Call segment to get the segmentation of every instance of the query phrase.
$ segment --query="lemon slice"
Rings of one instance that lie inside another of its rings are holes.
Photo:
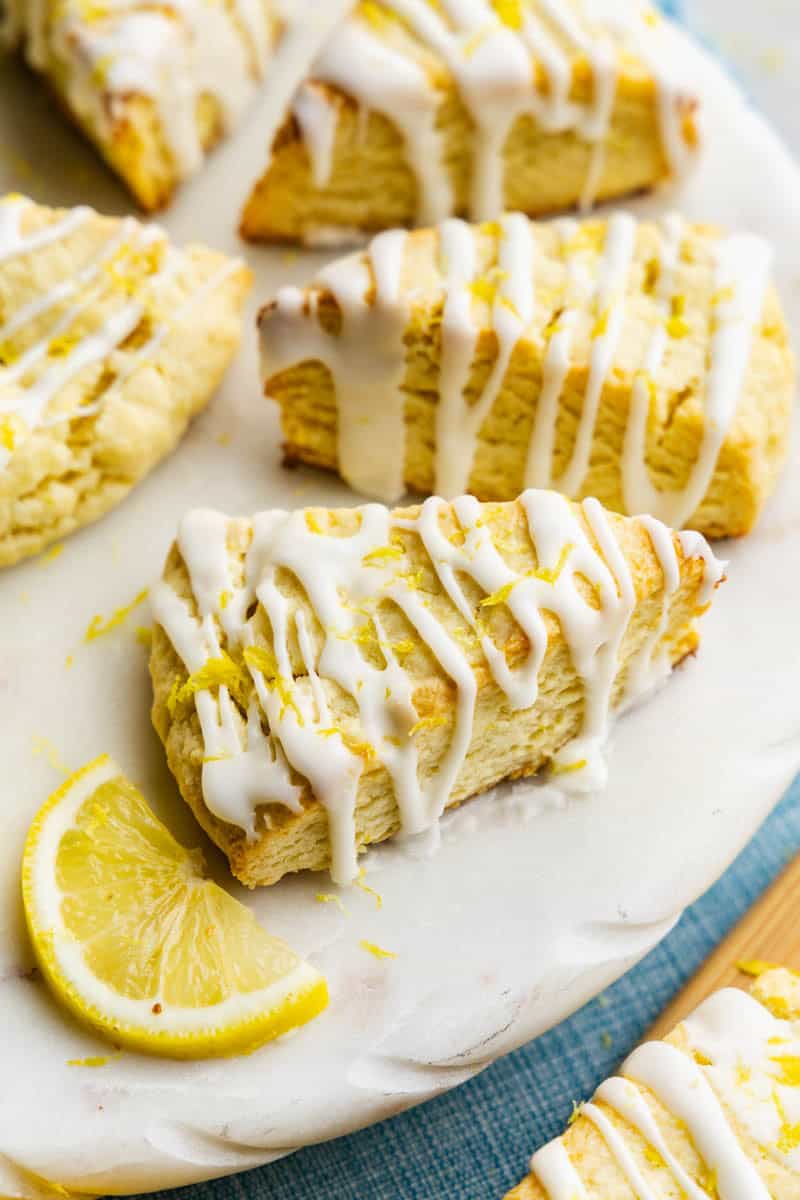
[[[118,1044],[151,1053],[187,1058],[247,1052],[316,1016],[328,1004],[325,979],[281,941],[267,934],[246,908],[203,875],[202,855],[185,850],[155,817],[141,795],[106,755],[78,771],[47,801],[33,822],[25,846],[22,876],[24,906],[33,946],[43,973],[59,1000],[79,1018]]]

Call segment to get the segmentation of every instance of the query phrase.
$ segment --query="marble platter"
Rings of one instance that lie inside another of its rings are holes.
[[[730,580],[707,621],[702,650],[660,694],[619,723],[613,739],[610,787],[605,794],[558,809],[534,785],[501,790],[446,818],[438,856],[414,862],[392,845],[372,852],[367,861],[370,884],[383,895],[383,908],[360,890],[343,896],[346,912],[314,902],[321,880],[301,877],[245,899],[262,920],[315,962],[329,977],[332,1005],[322,1018],[292,1037],[239,1061],[174,1064],[123,1053],[95,1070],[67,1065],[107,1049],[61,1016],[34,975],[21,920],[18,873],[22,841],[33,813],[58,781],[57,757],[72,768],[108,750],[144,789],[176,832],[193,845],[203,840],[177,799],[150,724],[146,659],[132,628],[149,620],[145,606],[116,633],[87,645],[82,638],[90,619],[127,603],[157,574],[181,512],[196,504],[214,505],[235,514],[275,505],[354,502],[347,489],[320,475],[281,469],[276,413],[258,395],[255,336],[249,322],[245,345],[220,395],[177,452],[112,516],[67,542],[63,554],[6,571],[0,579],[0,749],[2,753],[0,868],[0,1196],[53,1196],[43,1179],[91,1194],[147,1191],[235,1172],[392,1115],[458,1084],[570,1013],[646,954],[733,859],[800,769],[800,458],[796,448],[782,484],[754,537],[729,548]],[[684,39],[686,63],[706,97],[706,147],[698,171],[680,193],[636,205],[657,211],[678,204],[692,216],[762,233],[775,242],[777,277],[795,329],[800,327],[800,174],[781,145],[711,58]],[[0,63],[0,188],[28,191],[40,200],[124,212],[128,203],[114,182],[17,63]],[[265,157],[271,113],[261,110],[182,195],[163,221],[172,234],[247,255],[257,278],[252,310],[282,282],[308,278],[320,257],[240,247],[233,228],[240,201]],[[318,31],[309,22],[277,65],[283,97]],[[378,962],[358,947],[362,938],[392,949],[397,960]],[[225,880],[225,865],[209,850],[212,869]]]

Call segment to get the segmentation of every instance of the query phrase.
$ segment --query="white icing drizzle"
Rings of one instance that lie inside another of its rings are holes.
[[[24,39],[28,61],[36,70],[49,71],[57,64],[69,104],[80,118],[88,121],[104,141],[111,141],[121,102],[133,94],[152,99],[179,178],[185,178],[200,166],[204,153],[197,121],[197,104],[205,95],[215,98],[225,133],[233,129],[263,80],[272,49],[275,31],[268,0],[171,0],[154,7],[141,0],[106,0],[88,7],[79,0],[69,0],[59,5],[41,0],[7,0],[9,33]]]
[[[469,489],[481,428],[498,398],[519,341],[545,337],[542,381],[526,455],[525,487],[554,488],[576,499],[583,494],[590,465],[600,403],[624,336],[631,269],[637,243],[636,221],[620,212],[609,219],[601,255],[581,243],[579,223],[567,219],[554,225],[564,258],[563,289],[554,318],[541,334],[537,312],[537,244],[533,225],[517,213],[498,221],[497,262],[486,274],[481,272],[479,229],[452,218],[437,229],[443,297],[441,352],[434,460],[434,491],[448,498]],[[305,360],[319,360],[331,370],[338,413],[338,447],[341,473],[355,489],[391,502],[403,494],[405,339],[414,298],[413,288],[401,282],[405,234],[396,232],[378,236],[365,253],[340,260],[319,275],[307,301],[297,288],[284,289],[261,319],[262,363],[265,380]],[[671,339],[668,328],[685,230],[679,217],[666,217],[659,241],[655,328],[635,379],[620,465],[625,512],[649,512],[674,528],[689,521],[711,486],[719,453],[735,417],[769,281],[770,250],[765,242],[749,235],[734,235],[712,243],[716,262],[707,375],[702,386],[705,418],[701,449],[683,488],[660,491],[651,480],[645,441],[652,394]],[[592,322],[588,378],[570,459],[557,477],[553,472],[556,432],[577,329]],[[490,328],[497,338],[497,358],[479,395],[468,403],[466,393],[481,334]],[[331,290],[341,310],[341,332],[328,335],[319,324],[315,303],[323,290]],[[488,321],[478,314],[490,291]]]
[[[723,989],[705,1000],[683,1024],[687,1053],[663,1041],[644,1044],[623,1063],[622,1076],[605,1081],[581,1112],[597,1129],[638,1200],[658,1200],[663,1189],[654,1187],[628,1139],[627,1126],[634,1128],[657,1158],[648,1160],[657,1171],[666,1172],[687,1200],[769,1200],[769,1190],[742,1145],[729,1116],[771,1158],[793,1172],[800,1172],[800,1098],[795,1080],[800,1053],[800,1029],[797,1022],[778,1018],[751,996],[737,989]],[[530,1167],[552,1200],[568,1200],[585,1195],[577,1168],[570,1158],[562,1138],[534,1154]],[[650,1090],[673,1118],[682,1123],[704,1165],[708,1177],[698,1184],[674,1153],[641,1089]],[[626,1124],[613,1122],[604,1108],[614,1111]]]
[[[305,301],[302,290],[290,286],[279,290],[271,317],[260,324],[263,369],[271,374],[293,364],[299,356],[320,361],[330,370],[335,384],[338,410],[339,471],[356,490],[390,501],[402,495],[405,441],[404,398],[401,387],[405,371],[404,338],[409,309],[400,285],[405,233],[391,230],[373,239],[367,259],[357,254],[330,265],[317,276],[318,291],[311,298],[311,321],[303,323],[300,347],[294,335]],[[341,330],[328,335],[317,320],[316,299],[323,288],[332,294],[341,312]]]
[[[667,1109],[687,1126],[694,1144],[707,1166],[715,1173],[717,1190],[722,1200],[769,1200],[769,1193],[736,1137],[717,1098],[698,1065],[671,1045],[653,1042],[639,1047],[625,1063],[623,1069],[629,1078],[650,1088]]]
[[[557,1139],[541,1147],[530,1159],[530,1169],[544,1189],[550,1200],[588,1200],[588,1194],[561,1140]]]
[[[578,494],[588,470],[595,427],[602,392],[612,366],[623,328],[625,316],[626,283],[635,248],[636,224],[630,214],[616,213],[609,220],[604,254],[599,270],[596,294],[596,303],[600,332],[593,337],[588,381],[571,459],[555,485],[570,496]]]
[[[230,654],[241,652],[254,687],[246,723],[238,717],[226,687],[219,687],[219,705],[209,689],[197,694],[197,709],[205,745],[203,787],[206,804],[217,816],[255,836],[258,806],[279,803],[297,812],[301,791],[286,767],[306,782],[328,816],[333,878],[349,882],[356,874],[355,808],[365,761],[376,759],[390,775],[405,835],[434,830],[459,779],[472,739],[478,685],[464,643],[436,616],[423,591],[398,566],[397,535],[410,534],[420,538],[440,587],[472,636],[511,711],[527,709],[537,702],[540,670],[548,646],[545,611],[556,615],[584,690],[584,708],[580,735],[557,754],[555,767],[567,769],[576,789],[605,778],[602,758],[620,646],[636,600],[629,568],[598,502],[584,501],[583,512],[600,554],[565,498],[553,492],[528,491],[519,498],[538,557],[538,569],[521,574],[504,559],[482,519],[482,505],[467,495],[452,504],[462,535],[451,539],[440,523],[444,502],[433,496],[412,514],[372,504],[357,510],[357,531],[346,537],[325,533],[305,511],[257,515],[241,581],[233,579],[227,550],[228,522],[217,513],[199,511],[186,516],[177,538],[197,605],[197,617],[165,581],[154,591],[154,612],[190,674],[221,654],[220,627]],[[414,734],[418,726],[413,680],[402,661],[414,646],[390,642],[380,605],[387,603],[397,607],[453,684],[456,695],[448,746],[429,779],[420,780]],[[512,669],[484,627],[464,586],[467,578],[494,604],[505,604],[528,641],[528,657]],[[331,726],[330,690],[345,692],[357,709],[358,749],[344,731]],[[251,651],[261,619],[258,605],[269,620],[274,654],[273,677],[265,677]],[[277,579],[286,570],[298,581],[322,638],[318,651],[302,606],[290,602]],[[365,640],[381,647],[383,663],[376,666],[360,649]],[[294,628],[305,674],[293,670],[290,651]],[[598,607],[583,597],[577,577],[592,584]]]
[[[138,366],[145,362],[179,319],[210,290],[220,285],[241,264],[229,261],[168,318],[158,318],[146,343],[119,361],[115,379],[95,403],[65,411],[53,410],[53,403],[82,370],[109,358],[149,313],[148,305],[173,281],[183,262],[181,255],[165,242],[165,234],[156,226],[142,226],[130,217],[110,227],[97,252],[76,272],[12,312],[0,330],[0,346],[54,310],[54,319],[24,351],[7,365],[0,365],[0,422],[18,418],[28,433],[42,426],[94,415],[103,407]],[[0,201],[0,266],[12,260],[30,256],[79,232],[94,213],[81,207],[29,234],[22,232],[25,215],[34,206],[27,198],[13,196]],[[129,296],[126,287],[115,288],[115,276],[124,277],[126,262],[160,242],[164,245],[162,260],[157,270],[143,278],[138,295]],[[73,333],[80,318],[113,295],[119,298],[95,327],[77,337]],[[0,471],[13,459],[17,427],[10,442],[0,445]],[[63,337],[66,347],[51,359],[51,349]]]
[[[705,412],[703,435],[697,459],[683,488],[669,491],[658,490],[652,482],[646,464],[646,434],[651,390],[669,344],[666,322],[675,294],[675,275],[680,258],[683,224],[678,216],[666,217],[660,259],[659,304],[662,319],[656,328],[634,388],[631,416],[626,430],[622,464],[623,493],[627,512],[649,511],[671,525],[684,525],[700,505],[711,483],[720,451],[733,420],[746,377],[754,333],[762,314],[772,260],[772,250],[765,241],[751,235],[732,235],[713,244],[716,269],[711,318],[713,327],[703,401]]]
[[[445,304],[442,319],[439,401],[436,412],[436,443],[437,447],[435,491],[442,496],[455,496],[467,490],[480,429],[493,406],[502,386],[515,347],[532,318],[535,293],[533,288],[534,246],[530,223],[524,216],[513,214],[501,218],[497,270],[499,282],[492,306],[492,324],[498,340],[498,356],[477,403],[466,404],[465,393],[481,330],[473,319],[473,297],[470,287],[477,275],[477,249],[472,229],[462,221],[453,220],[443,223],[440,232],[440,248],[445,278]]]
[[[504,23],[489,0],[444,0],[441,11],[424,0],[392,0],[387,6],[449,70],[473,125],[474,161],[467,212],[475,220],[495,218],[505,209],[505,144],[519,117],[529,115],[548,133],[572,132],[593,146],[581,199],[584,207],[592,206],[602,183],[606,141],[616,98],[620,54],[625,51],[643,58],[657,82],[663,150],[673,173],[685,169],[689,154],[681,123],[687,90],[681,64],[651,6],[641,0],[596,0],[590,5],[540,0],[522,3],[518,24]],[[400,29],[385,31],[379,16],[375,28],[358,12],[343,22],[314,61],[312,80],[332,85],[354,97],[364,109],[384,114],[400,130],[418,186],[418,220],[423,223],[439,222],[453,212],[453,192],[436,117],[444,97],[435,75],[398,43],[405,40]],[[314,135],[307,142],[317,187],[329,182],[331,161]],[[587,60],[593,77],[587,100],[571,99],[573,64],[578,58]],[[302,113],[313,82],[300,89],[294,111],[303,124]]]
[[[336,133],[336,113],[320,90],[309,87],[300,90],[295,100],[293,111],[302,131],[302,136],[311,156],[313,182],[316,187],[323,187],[330,176],[333,161]]]

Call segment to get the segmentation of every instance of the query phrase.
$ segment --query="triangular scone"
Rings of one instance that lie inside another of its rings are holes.
[[[672,215],[659,223],[639,223],[625,213],[604,221],[536,223],[514,213],[478,227],[453,219],[432,230],[387,232],[376,237],[367,251],[330,264],[307,289],[286,288],[260,313],[264,391],[280,403],[287,458],[339,470],[353,488],[391,502],[406,490],[452,496],[468,491],[484,500],[509,500],[526,487],[552,487],[576,499],[593,494],[615,512],[649,512],[675,527],[690,525],[710,536],[742,535],[752,527],[786,457],[795,369],[779,301],[769,279],[771,252],[763,241],[750,235],[725,236]]]
[[[317,58],[272,146],[271,160],[243,214],[242,231],[248,238],[301,240],[309,244],[342,244],[368,232],[400,225],[431,224],[454,214],[486,221],[511,208],[534,216],[643,190],[684,169],[697,138],[694,87],[683,82],[680,50],[674,47],[674,33],[648,2],[567,0],[363,0],[340,25]]]
[[[643,1044],[622,1065],[619,1076],[602,1083],[591,1103],[579,1106],[565,1134],[536,1152],[530,1162],[531,1173],[505,1200],[569,1200],[685,1197],[696,1200],[796,1200],[800,1193],[800,1097],[797,1084],[800,1059],[800,978],[789,970],[775,969],[758,979],[751,994],[732,988],[716,991],[664,1040]]]
[[[202,510],[186,515],[153,598],[156,626],[152,649],[153,719],[183,796],[245,885],[271,884],[289,872],[331,866],[334,879],[343,883],[355,877],[357,849],[394,834],[433,831],[443,810],[508,778],[530,775],[549,765],[558,784],[588,791],[604,783],[603,745],[612,713],[642,695],[697,646],[696,616],[708,605],[723,569],[699,534],[676,535],[651,518],[628,519],[606,513],[594,499],[574,506],[557,493],[531,490],[512,503],[483,505],[470,496],[392,511],[378,504],[349,510],[272,511],[245,521]]]
[[[0,43],[20,43],[29,66],[45,77],[67,111],[146,210],[153,211],[167,205],[177,185],[199,168],[207,151],[235,126],[262,84],[279,30],[273,0],[181,0],[180,4],[154,4],[144,0],[127,0],[122,5],[111,0],[6,0],[5,27],[0,4]]]
[[[245,265],[198,245],[176,250],[157,227],[99,215],[90,209],[55,210],[39,206],[22,196],[0,197],[0,566],[18,561],[107,512],[180,440],[190,420],[210,399],[240,341],[242,309],[251,281]]]

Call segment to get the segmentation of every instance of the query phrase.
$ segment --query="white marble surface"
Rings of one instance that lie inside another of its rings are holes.
[[[252,332],[219,397],[174,456],[110,518],[70,540],[60,557],[6,571],[0,580],[0,744],[3,766],[3,836],[0,842],[0,1195],[37,1197],[36,1175],[88,1192],[127,1192],[193,1181],[257,1164],[303,1144],[360,1127],[448,1089],[566,1015],[642,956],[728,864],[800,768],[800,640],[800,461],[797,454],[756,535],[730,549],[730,580],[706,624],[704,648],[651,703],[622,721],[614,738],[611,784],[606,794],[560,811],[540,808],[542,796],[533,786],[476,802],[445,820],[443,847],[432,861],[409,862],[395,846],[380,848],[369,856],[370,883],[385,897],[381,910],[361,891],[343,897],[348,912],[314,902],[319,880],[299,878],[247,899],[262,920],[305,953],[330,977],[330,1010],[304,1031],[249,1058],[226,1063],[171,1064],[125,1053],[98,1070],[67,1066],[68,1060],[103,1053],[104,1046],[62,1017],[31,973],[19,903],[18,864],[25,831],[35,810],[58,780],[35,739],[45,737],[72,768],[104,750],[113,753],[187,842],[201,839],[176,797],[149,721],[145,657],[131,630],[146,610],[110,637],[87,645],[81,639],[91,617],[123,605],[157,574],[180,513],[192,504],[214,504],[233,513],[271,505],[352,500],[344,488],[311,472],[284,473],[279,465],[277,420],[257,394],[254,337]],[[800,328],[800,176],[778,142],[711,61],[687,45],[694,76],[707,93],[707,144],[700,170],[680,196],[648,201],[651,209],[678,202],[692,215],[767,234],[776,244],[778,278],[795,328]],[[12,64],[0,64],[0,182],[64,204],[84,200],[114,211],[127,204],[118,188]],[[265,128],[252,122],[240,140],[222,150],[165,220],[173,234],[239,250],[231,227],[234,208],[266,146]],[[280,281],[307,277],[315,259],[247,249],[258,279],[254,307]],[[396,961],[380,963],[358,948],[363,937],[397,952]],[[225,866],[211,853],[214,869],[225,879]]]

